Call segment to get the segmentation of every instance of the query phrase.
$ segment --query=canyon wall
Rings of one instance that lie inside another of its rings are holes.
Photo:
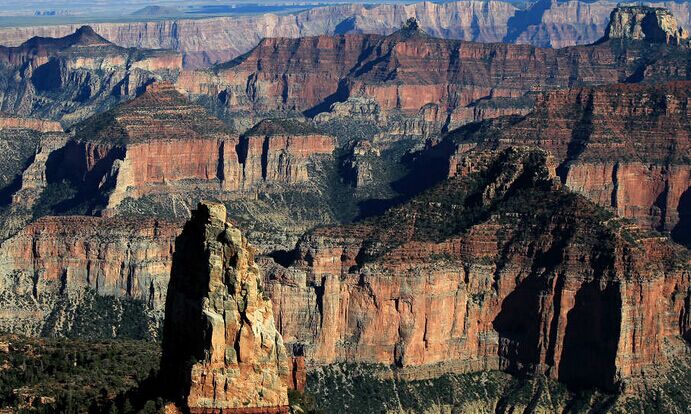
[[[274,183],[295,184],[309,181],[307,166],[310,158],[319,155],[331,155],[337,146],[335,138],[324,134],[315,129],[307,127],[307,123],[275,120],[265,120],[243,135],[239,150],[240,156],[244,161],[244,185],[248,187],[263,181]]]
[[[501,152],[476,154],[463,161],[472,172],[452,179],[377,218],[348,226],[319,228],[306,235],[297,246],[295,261],[288,267],[267,263],[267,285],[273,301],[277,324],[289,348],[303,352],[310,364],[329,364],[337,362],[397,365],[401,378],[416,379],[434,377],[450,371],[461,372],[500,369],[516,372],[540,372],[571,385],[613,388],[642,377],[663,374],[676,354],[685,352],[684,337],[688,337],[689,262],[684,249],[660,237],[650,236],[631,227],[624,229],[608,223],[609,217],[591,202],[560,189],[554,180],[555,164],[544,151],[509,149]]]
[[[61,38],[33,38],[16,47],[0,47],[0,111],[24,117],[38,117],[60,121],[64,124],[73,124],[95,113],[103,111],[121,102],[132,98],[148,84],[157,80],[176,77],[182,66],[181,55],[172,51],[127,49],[114,45],[95,33],[90,27],[85,26]]]
[[[511,145],[534,145],[549,150],[555,157],[560,166],[559,173],[567,187],[616,212],[619,216],[632,218],[642,227],[681,235],[689,232],[689,193],[691,188],[690,137],[691,132],[689,100],[691,81],[652,85],[617,85],[556,91],[539,96],[536,102],[536,110],[523,118],[509,118],[488,123],[470,134],[462,128],[450,135],[457,144],[456,154],[450,159],[450,176],[465,168],[458,162],[467,152],[483,148],[498,148]]]
[[[86,198],[102,196],[108,200],[100,210],[104,215],[114,215],[118,206],[126,199],[137,199],[150,195],[188,194],[194,191],[205,190],[219,192],[247,190],[264,183],[298,184],[308,180],[307,165],[314,156],[331,154],[335,148],[335,139],[313,129],[302,131],[281,130],[282,121],[261,123],[247,134],[241,136],[197,105],[191,104],[168,83],[158,82],[148,87],[142,95],[111,110],[88,119],[76,126],[74,139],[52,153],[47,161],[51,166],[47,181],[56,182],[67,180],[73,183]],[[308,123],[285,121],[298,128]]]
[[[178,89],[207,106],[226,119],[243,118],[250,114],[267,114],[299,111],[311,116],[323,113],[348,100],[372,99],[381,114],[398,113],[427,125],[429,131],[452,128],[487,117],[511,114],[525,114],[531,106],[530,93],[568,87],[614,83],[687,79],[688,48],[649,41],[632,41],[624,44],[618,39],[601,42],[595,45],[553,49],[536,48],[528,45],[484,44],[434,38],[422,31],[418,22],[411,20],[400,30],[388,36],[372,35],[351,35],[266,39],[245,56],[209,70],[182,73],[175,85]]]
[[[179,232],[180,224],[150,219],[129,220],[125,218],[110,219],[81,217],[47,217],[34,222],[0,245],[0,281],[3,310],[0,321],[3,330],[36,335],[95,334],[84,326],[79,326],[80,313],[86,312],[95,324],[104,324],[97,331],[114,329],[109,336],[117,335],[119,331],[132,328],[129,324],[147,324],[148,319],[160,322],[165,302],[175,238]],[[102,320],[106,315],[94,315],[88,300],[90,292],[115,299],[137,299],[145,305],[144,314],[129,315],[131,320]],[[156,336],[156,326],[151,326],[151,336]]]
[[[669,10],[662,8],[656,8],[641,6],[629,6],[625,7],[618,7],[612,13],[610,17],[610,22],[605,33],[604,39],[626,39],[645,40],[680,45],[687,44],[689,40],[689,33],[683,26],[679,25],[673,14]]]
[[[340,5],[314,8],[307,11],[284,15],[269,14],[249,16],[114,23],[97,23],[91,24],[97,32],[113,43],[125,47],[178,50],[183,54],[185,66],[189,68],[207,66],[229,60],[246,52],[266,37],[301,37],[325,34],[364,33],[390,34],[409,18],[416,17],[424,30],[434,36],[481,42],[501,42],[530,44],[542,47],[561,47],[591,43],[603,36],[611,10],[616,6],[616,2],[607,1],[587,2],[571,1],[563,2],[540,0],[525,11],[510,3],[498,1],[461,1],[441,4],[426,2],[408,5],[398,4],[384,4],[372,6],[356,5]],[[0,29],[0,37],[5,45],[16,46],[34,36],[61,37],[77,30],[78,25],[57,25],[53,26],[13,27]],[[670,9],[685,27],[691,26],[688,3],[662,2],[652,4]]]

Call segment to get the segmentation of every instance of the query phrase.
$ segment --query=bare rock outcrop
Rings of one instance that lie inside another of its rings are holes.
[[[433,378],[445,372],[468,372],[492,369],[543,373],[573,386],[597,386],[611,389],[646,378],[655,378],[674,362],[675,355],[684,354],[691,324],[687,316],[689,293],[689,265],[687,251],[663,238],[621,224],[588,200],[563,189],[554,180],[556,163],[542,150],[510,148],[502,151],[470,155],[463,163],[466,172],[375,218],[351,225],[319,228],[306,235],[297,246],[295,261],[287,268],[275,264],[266,274],[278,326],[286,343],[304,350],[309,365],[339,362],[397,365],[399,378]]]
[[[226,220],[226,209],[221,203],[201,202],[177,240],[166,306],[162,367],[162,376],[172,397],[187,411],[194,413],[288,413],[287,387],[289,374],[289,365],[281,335],[275,327],[271,302],[263,291],[260,271],[254,260],[255,252],[237,228]]]
[[[308,181],[307,165],[317,156],[330,156],[336,145],[335,138],[325,134],[307,122],[288,120],[264,120],[242,136],[199,106],[188,101],[170,83],[158,82],[147,87],[146,91],[136,98],[78,124],[75,128],[74,138],[50,154],[51,162],[50,181],[69,180],[79,190],[92,212],[112,216],[126,199],[135,200],[148,196],[186,195],[194,191],[224,193],[248,190],[263,184],[299,184]]]
[[[618,5],[616,1],[602,0],[592,2],[544,0],[533,2],[525,9],[517,7],[512,1],[475,1],[465,0],[445,3],[421,2],[410,4],[378,4],[373,6],[360,4],[347,4],[319,7],[298,13],[206,18],[202,19],[169,19],[140,22],[118,22],[92,23],[95,31],[113,43],[125,47],[164,49],[175,49],[183,54],[184,64],[187,68],[204,67],[230,60],[250,50],[264,37],[300,37],[322,35],[368,33],[387,35],[397,30],[403,22],[412,17],[416,18],[422,29],[433,36],[480,42],[499,42],[529,44],[540,47],[562,47],[592,43],[603,36],[611,10]],[[18,45],[34,36],[59,37],[72,33],[80,27],[73,25],[28,26],[0,28],[0,37],[6,45]],[[690,26],[688,2],[667,1],[652,4],[672,10],[686,27]]]
[[[74,217],[45,217],[34,222],[0,245],[0,300],[3,310],[0,314],[0,325],[3,330],[30,335],[57,335],[128,336],[122,333],[129,330],[136,337],[155,337],[157,328],[162,320],[175,237],[179,234],[179,224],[159,220],[145,219],[133,220],[121,218],[111,219],[78,216]],[[135,300],[143,306],[136,305],[137,313],[130,313],[127,320],[119,320],[128,309],[116,304],[111,320],[107,320],[105,301],[121,301]],[[96,312],[90,299],[94,294],[104,297],[100,311]],[[144,325],[143,331],[131,325]],[[91,332],[85,323],[96,330]]]
[[[38,117],[60,121],[64,124],[73,124],[95,113],[100,112],[122,101],[130,99],[140,92],[142,88],[156,80],[176,77],[182,66],[181,56],[176,52],[160,50],[146,50],[126,49],[109,42],[86,25],[60,38],[34,37],[15,47],[0,46],[0,110],[24,117]]]
[[[505,118],[486,123],[472,133],[462,128],[450,135],[457,144],[456,155],[450,159],[450,175],[456,175],[462,166],[457,162],[470,151],[486,148],[500,148],[512,145],[535,145],[547,150],[554,156],[560,166],[559,173],[566,186],[603,206],[613,209],[619,216],[631,218],[644,228],[670,232],[676,237],[688,233],[691,229],[690,210],[691,178],[689,104],[691,82],[686,81],[649,85],[620,84],[595,88],[579,88],[557,91],[538,96],[535,111],[524,117]]]
[[[656,8],[644,6],[620,6],[613,10],[610,16],[610,21],[605,33],[604,39],[629,39],[680,45],[689,43],[689,32],[681,26],[670,11],[663,8]]]
[[[509,44],[484,44],[435,38],[417,27],[400,30],[388,36],[374,35],[348,35],[265,39],[250,52],[232,61],[209,70],[183,73],[176,83],[177,88],[192,98],[209,105],[222,116],[230,119],[246,117],[248,113],[287,113],[298,111],[322,121],[352,113],[359,118],[370,117],[382,123],[393,114],[402,114],[408,123],[398,124],[397,129],[427,136],[444,128],[454,128],[469,122],[510,114],[525,114],[531,105],[526,105],[526,96],[533,92],[580,86],[624,82],[688,80],[687,62],[690,52],[686,47],[632,40],[623,46],[613,39],[593,45],[570,47],[556,50]]]
[[[266,120],[262,121],[242,136],[239,150],[244,166],[244,172],[243,185],[247,188],[263,182],[274,183],[295,184],[308,181],[307,163],[312,157],[320,155],[331,155],[336,146],[335,138],[324,134],[305,122],[289,120]]]

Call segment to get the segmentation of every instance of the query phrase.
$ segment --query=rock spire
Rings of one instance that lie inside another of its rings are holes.
[[[162,376],[172,397],[186,413],[286,413],[288,409],[287,384],[289,366],[282,338],[275,326],[271,302],[262,291],[259,269],[254,260],[255,251],[237,229],[227,222],[225,205],[211,202],[201,202],[177,240],[166,307],[163,347]]]

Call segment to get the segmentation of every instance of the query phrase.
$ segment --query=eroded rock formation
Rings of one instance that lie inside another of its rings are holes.
[[[42,165],[50,164],[50,170],[45,172],[48,182],[68,181],[80,191],[75,198],[88,212],[113,215],[123,201],[158,195],[185,195],[192,191],[225,192],[248,190],[263,184],[299,184],[308,180],[307,164],[316,156],[332,154],[335,147],[335,139],[317,130],[305,121],[263,121],[242,137],[218,119],[206,113],[202,107],[190,103],[168,83],[158,82],[149,86],[141,96],[78,124],[73,139],[50,153]]]
[[[336,145],[335,138],[320,132],[309,124],[304,122],[289,120],[264,120],[243,135],[239,150],[244,166],[244,186],[248,187],[262,182],[294,184],[308,181],[307,163],[311,157],[318,155],[331,155],[335,149]]]
[[[158,79],[176,77],[182,65],[180,54],[171,51],[126,49],[112,44],[97,34],[88,26],[84,26],[62,38],[48,38],[34,37],[16,47],[0,46],[0,110],[22,116],[36,116],[60,121],[66,124],[71,124],[123,101],[134,97],[145,86]]]
[[[287,385],[289,374],[289,365],[281,335],[275,328],[271,302],[263,291],[260,271],[254,260],[255,252],[237,228],[226,220],[226,209],[221,203],[201,202],[177,240],[167,300],[163,347],[162,376],[172,397],[191,413],[288,413]]]
[[[509,2],[495,1],[461,1],[444,3],[424,2],[413,4],[380,4],[373,6],[354,4],[321,7],[293,14],[267,14],[255,16],[223,17],[200,19],[161,20],[148,22],[98,23],[91,24],[98,33],[115,44],[125,47],[175,49],[183,54],[185,67],[190,68],[206,66],[230,60],[248,51],[262,39],[268,37],[301,37],[327,34],[364,33],[389,34],[397,30],[404,21],[411,17],[418,19],[423,30],[435,36],[469,41],[518,43],[555,48],[592,43],[603,36],[611,10],[618,5],[616,1],[599,1],[591,2],[539,0],[524,10]],[[34,36],[53,37],[65,36],[77,30],[79,25],[51,25],[30,27],[12,27],[0,29],[0,37],[6,45],[18,45]],[[688,29],[691,24],[688,2],[667,1],[652,4],[670,9]]]
[[[561,88],[622,82],[687,80],[688,48],[644,41],[633,41],[623,45],[617,40],[604,41],[595,45],[572,47],[557,50],[507,44],[484,44],[434,38],[416,26],[404,28],[388,36],[372,35],[352,35],[265,39],[249,53],[237,59],[209,70],[183,73],[176,83],[177,88],[208,105],[230,120],[248,114],[300,111],[310,116],[332,110],[338,115],[353,111],[357,114],[374,113],[381,123],[390,114],[402,114],[405,119],[394,128],[429,136],[433,132],[496,116],[527,113],[531,106],[529,93]]]
[[[554,177],[555,164],[545,151],[512,148],[495,153],[479,153],[464,159],[465,172],[377,218],[353,225],[319,228],[306,235],[296,247],[296,261],[288,268],[276,265],[266,274],[277,323],[287,345],[303,350],[309,363],[355,362],[398,365],[401,378],[433,377],[449,371],[463,372],[492,369],[542,372],[571,385],[613,388],[620,384],[661,373],[685,347],[683,338],[688,336],[689,263],[686,250],[666,240],[620,224],[588,200],[561,189]]]
[[[613,10],[610,16],[610,21],[604,36],[605,39],[625,39],[642,40],[680,45],[689,43],[689,32],[680,25],[669,10],[644,6],[620,6]]]
[[[57,122],[31,118],[23,118],[6,115],[0,115],[0,150],[4,156],[0,164],[0,205],[5,206],[0,211],[0,240],[4,240],[17,232],[32,220],[37,202],[47,185],[46,172],[46,161],[51,152],[63,146],[69,138]]]
[[[0,316],[0,325],[4,331],[35,335],[82,335],[94,337],[105,336],[155,337],[157,326],[161,321],[168,283],[175,237],[179,234],[179,224],[149,219],[130,220],[121,218],[113,219],[81,217],[45,217],[33,223],[0,245],[0,300],[3,310]],[[110,310],[104,303],[110,299],[104,299],[99,310],[94,309],[92,293],[109,298],[113,301],[134,299],[144,305],[135,313],[128,313],[127,306],[116,305]],[[108,319],[107,311],[114,311],[112,319]],[[122,335],[129,329],[133,335]],[[129,320],[119,320],[124,314]]]
[[[469,151],[486,148],[499,148],[511,145],[535,145],[550,151],[560,166],[559,173],[566,186],[603,206],[612,208],[619,216],[632,218],[644,228],[670,232],[680,235],[690,232],[689,221],[691,181],[689,105],[691,82],[686,81],[654,85],[617,85],[595,88],[581,88],[551,92],[538,97],[536,110],[525,117],[504,118],[484,124],[471,133],[461,128],[450,137],[457,143],[456,155],[450,158],[450,175],[455,175],[464,167],[457,162]]]

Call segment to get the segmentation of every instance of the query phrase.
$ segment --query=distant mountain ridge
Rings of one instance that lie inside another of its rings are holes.
[[[197,19],[175,19],[144,22],[102,23],[92,24],[96,32],[115,44],[126,47],[175,49],[183,53],[185,67],[191,68],[203,67],[229,60],[248,51],[264,37],[300,37],[327,34],[364,33],[389,34],[395,31],[410,17],[415,17],[423,30],[432,36],[482,42],[506,42],[558,48],[574,45],[592,43],[603,36],[611,12],[617,2],[605,0],[595,2],[540,0],[524,11],[507,1],[484,1],[470,0],[439,4],[430,2],[410,4],[383,4],[372,7],[359,4],[319,7],[306,11],[282,15],[268,13],[262,15]],[[0,42],[8,46],[17,45],[34,36],[59,37],[75,32],[79,24],[53,26],[11,27],[0,29]],[[690,4],[669,1],[651,4],[669,9],[684,28],[691,26]]]

